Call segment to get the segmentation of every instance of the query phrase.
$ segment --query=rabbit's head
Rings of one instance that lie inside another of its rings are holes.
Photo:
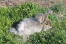
[[[51,21],[48,17],[48,14],[44,14],[40,13],[41,14],[36,15],[36,18],[43,27],[43,29],[47,30],[48,29],[52,28]]]

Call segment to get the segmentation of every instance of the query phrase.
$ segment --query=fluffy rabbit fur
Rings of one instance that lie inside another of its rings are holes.
[[[36,32],[45,31],[51,28],[52,28],[51,23],[52,22],[48,19],[48,15],[46,14],[45,14],[39,13],[41,14],[37,14],[34,18],[26,18],[21,21],[19,23],[18,22],[16,26],[16,24],[12,27],[10,28],[10,32],[11,32],[17,35],[22,36],[23,36],[23,40],[26,40],[28,36],[35,33]],[[14,28],[14,26],[15,26],[15,27]]]

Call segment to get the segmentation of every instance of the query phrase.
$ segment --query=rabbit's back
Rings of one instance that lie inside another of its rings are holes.
[[[18,27],[20,27],[18,29],[20,33],[28,35],[32,34],[36,32],[40,32],[42,28],[41,24],[35,19],[33,18],[27,18],[22,21],[20,23]]]

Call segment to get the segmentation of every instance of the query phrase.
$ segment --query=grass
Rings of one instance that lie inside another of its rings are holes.
[[[63,5],[59,7],[59,6],[56,5],[50,8],[44,7],[40,7],[42,6],[32,3],[25,3],[25,4],[18,6],[12,7],[0,8],[0,44],[62,44],[66,44],[66,18],[65,17],[61,17],[61,18],[57,16],[61,16],[58,14],[62,13],[60,14],[63,15],[65,15],[66,13],[64,13],[65,11],[65,7],[62,7]],[[34,14],[41,13],[48,13],[48,10],[51,9],[53,10],[53,13],[51,14],[49,14],[49,18],[51,19],[53,28],[52,29],[45,32],[36,33],[30,36],[30,39],[25,43],[21,40],[23,38],[21,37],[20,37],[9,32],[9,29],[13,23],[14,22],[16,22],[25,18],[32,17],[36,15]]]

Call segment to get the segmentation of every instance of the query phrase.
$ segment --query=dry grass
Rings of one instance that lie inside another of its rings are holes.
[[[39,4],[43,6],[51,7],[53,5],[57,3],[65,3],[66,1],[64,0],[0,0],[0,7],[11,6],[19,5],[23,3],[30,2],[34,2]]]

